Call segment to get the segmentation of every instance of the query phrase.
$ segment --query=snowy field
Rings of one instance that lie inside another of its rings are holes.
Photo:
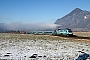
[[[9,34],[4,33],[0,33],[0,59],[7,59],[22,60],[75,60],[81,53],[80,51],[90,54],[90,42],[89,40],[81,39],[66,38],[64,37],[51,36],[47,35],[39,35],[23,34],[11,34],[7,33]],[[32,55],[34,54],[38,54],[38,57],[34,59],[28,58]]]

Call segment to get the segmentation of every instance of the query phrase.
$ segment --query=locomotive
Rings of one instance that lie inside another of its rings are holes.
[[[73,36],[73,34],[72,30],[68,28],[64,29],[59,29],[59,28],[55,30],[54,31],[52,34],[52,35],[57,36]]]

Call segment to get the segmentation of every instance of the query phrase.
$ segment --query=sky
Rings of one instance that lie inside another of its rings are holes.
[[[90,0],[0,0],[0,22],[4,23],[13,22],[21,22],[25,23],[36,22],[41,22],[50,23],[54,23],[57,19],[62,17],[71,12],[73,9],[78,8],[83,9],[81,10],[86,10],[90,11]]]
[[[69,13],[76,8],[81,8],[79,9],[90,11],[90,0],[0,0],[0,23],[4,23],[4,26],[7,26],[8,23],[8,26],[10,26],[10,24],[13,25],[17,24],[19,25],[23,23],[26,27],[29,23],[31,25],[36,24],[36,26],[40,24],[43,25],[41,24],[46,24],[44,25],[48,24],[50,26],[51,26],[50,24],[54,24],[57,19],[60,18],[61,18]],[[7,27],[9,28],[11,27]],[[13,23],[15,24],[12,24]]]

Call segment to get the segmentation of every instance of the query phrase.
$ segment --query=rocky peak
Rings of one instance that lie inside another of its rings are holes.
[[[73,10],[78,11],[83,11],[79,8],[76,8]]]

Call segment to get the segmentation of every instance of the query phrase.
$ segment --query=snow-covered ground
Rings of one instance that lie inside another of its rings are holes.
[[[0,34],[0,59],[12,59],[19,60],[17,59],[26,60],[32,59],[30,58],[29,57],[34,54],[38,54],[38,56],[43,56],[41,57],[37,57],[38,60],[40,59],[41,60],[45,60],[43,59],[47,60],[51,60],[49,59],[56,60],[61,60],[59,59],[64,60],[74,60],[80,55],[78,54],[82,54],[78,51],[82,51],[86,53],[90,54],[90,42],[85,42],[85,41],[83,42],[79,41],[75,41],[67,39],[68,38],[62,39],[58,39],[54,40],[56,39],[52,40],[53,39],[47,40],[49,39],[43,40],[39,39],[39,41],[36,37],[33,41],[31,38],[31,40],[27,38],[28,39],[24,38],[26,39],[22,38],[22,39],[18,38],[23,36],[19,36],[19,34],[15,35],[7,34]],[[45,56],[47,57],[42,57]],[[15,37],[12,37],[13,36]]]

